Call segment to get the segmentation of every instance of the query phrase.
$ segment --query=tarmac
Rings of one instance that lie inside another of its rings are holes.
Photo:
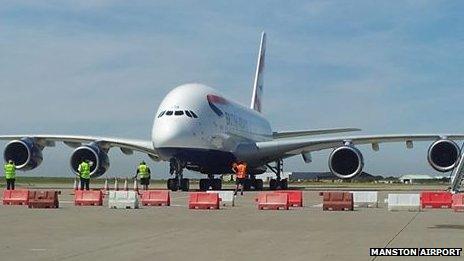
[[[225,206],[218,210],[189,210],[187,204],[188,192],[172,192],[170,207],[145,207],[134,210],[110,209],[106,207],[77,207],[73,205],[72,189],[61,189],[60,209],[29,209],[23,206],[0,206],[0,260],[306,260],[403,260],[405,257],[369,257],[369,248],[396,247],[407,247],[414,248],[437,247],[460,248],[464,246],[464,213],[457,213],[447,209],[432,209],[419,212],[388,212],[383,201],[389,191],[379,191],[380,208],[358,208],[353,211],[322,211],[321,198],[316,191],[304,191],[305,208],[293,208],[289,210],[258,210],[255,202],[256,192],[245,192],[244,196],[237,196],[235,207]],[[464,260],[460,257],[408,257],[407,260]]]

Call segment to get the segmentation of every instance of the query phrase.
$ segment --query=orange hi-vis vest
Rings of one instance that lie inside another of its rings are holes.
[[[243,179],[247,178],[247,166],[244,164],[237,164],[236,167],[236,174],[237,178]]]

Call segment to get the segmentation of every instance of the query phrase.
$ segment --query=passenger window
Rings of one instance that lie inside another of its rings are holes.
[[[171,116],[173,113],[173,111],[167,111],[166,114],[167,116]]]
[[[165,111],[162,111],[158,116],[158,118],[162,117],[165,113]]]
[[[186,110],[185,113],[188,117],[192,117],[192,116],[189,111]]]
[[[182,111],[175,111],[175,113],[173,113],[177,116],[180,116],[184,114],[184,112]]]
[[[198,116],[192,111],[189,112],[192,114],[193,118],[198,118]]]

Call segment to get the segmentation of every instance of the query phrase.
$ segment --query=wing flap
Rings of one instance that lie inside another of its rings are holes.
[[[274,132],[273,134],[273,138],[276,139],[285,138],[300,137],[316,135],[329,134],[347,132],[361,131],[361,129],[357,128],[332,128],[330,129],[316,129],[312,130],[296,131],[292,131]]]

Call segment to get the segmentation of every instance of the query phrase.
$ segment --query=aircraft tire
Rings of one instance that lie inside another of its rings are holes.
[[[269,189],[272,190],[276,190],[277,188],[277,180],[275,179],[271,179],[269,183]]]
[[[210,182],[209,179],[200,179],[199,186],[200,191],[204,191],[208,190],[210,186]]]
[[[264,186],[263,185],[263,180],[261,179],[257,179],[254,181],[254,185],[253,186],[256,191],[262,191]]]
[[[184,191],[189,191],[189,179],[184,178],[184,179],[181,180],[181,190]]]

